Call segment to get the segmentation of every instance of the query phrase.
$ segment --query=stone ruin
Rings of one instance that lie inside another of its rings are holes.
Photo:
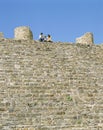
[[[14,39],[19,40],[33,40],[33,34],[31,30],[30,31],[30,27],[26,26],[18,26],[20,27],[16,27],[14,30]],[[90,32],[85,33],[83,36],[82,36],[78,38],[76,38],[76,45],[77,43],[84,44],[90,44],[90,45],[94,43],[93,34]],[[1,31],[0,33],[0,39],[3,39],[4,37],[3,33]]]
[[[0,33],[0,39],[3,39],[4,37],[3,33],[1,31]]]
[[[89,32],[86,33],[82,36],[78,38],[76,38],[76,43],[87,44],[93,44],[94,43],[93,34]]]
[[[33,40],[33,36],[32,32],[29,27],[25,26],[22,26],[15,28],[14,33],[14,38],[18,40]]]

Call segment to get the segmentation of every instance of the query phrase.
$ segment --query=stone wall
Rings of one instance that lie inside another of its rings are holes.
[[[89,46],[78,44],[47,43],[32,42],[19,40],[5,40],[0,41],[0,130],[102,130],[103,128],[103,57],[103,45],[95,45]]]

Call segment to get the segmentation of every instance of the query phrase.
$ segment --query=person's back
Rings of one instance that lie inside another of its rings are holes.
[[[42,42],[44,41],[44,36],[42,32],[39,36],[39,41]]]

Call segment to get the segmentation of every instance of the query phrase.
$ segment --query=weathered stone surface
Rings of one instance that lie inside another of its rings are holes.
[[[1,31],[0,34],[0,39],[4,38],[4,35]]]
[[[93,44],[94,42],[93,38],[93,34],[89,32],[87,33],[82,36],[78,38],[76,38],[76,43],[87,44]]]
[[[52,43],[40,43],[21,40],[9,40],[0,41],[0,130],[102,130],[103,128],[103,57],[103,45],[94,45],[90,46],[78,44]]]
[[[33,39],[33,35],[32,32],[29,27],[24,26],[20,26],[20,27],[15,28],[14,33],[14,38],[18,40],[32,40]]]

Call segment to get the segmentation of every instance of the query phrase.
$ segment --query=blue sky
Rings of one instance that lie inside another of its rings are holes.
[[[70,42],[75,42],[76,38],[81,36],[85,33],[88,32],[92,32],[94,36],[94,42],[97,44],[103,43],[103,0],[0,0],[0,32],[3,32],[5,37],[8,38],[13,38],[14,36],[14,30],[16,27],[23,26],[29,26],[31,29],[33,33],[34,39],[37,40],[40,33],[42,32],[46,35],[51,34],[53,41]]]

